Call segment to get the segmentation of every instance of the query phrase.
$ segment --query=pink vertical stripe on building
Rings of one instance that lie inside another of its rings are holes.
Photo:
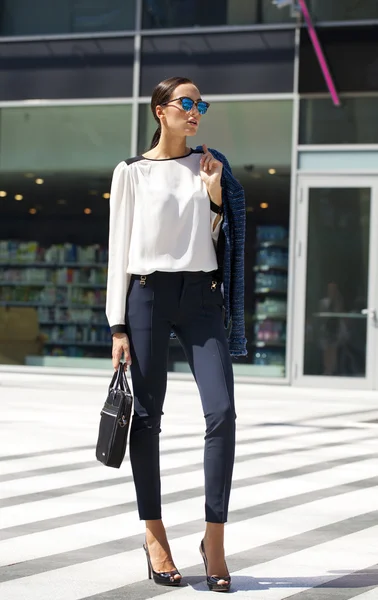
[[[340,106],[340,100],[333,81],[329,68],[322,49],[316,32],[305,0],[298,0],[299,4],[308,27],[310,37],[316,54],[325,79],[328,88],[335,106]]]

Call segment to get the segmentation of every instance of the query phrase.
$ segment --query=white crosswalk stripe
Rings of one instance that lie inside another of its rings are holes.
[[[374,588],[355,597],[356,599],[357,600],[376,600],[378,596],[377,595],[377,589]]]
[[[203,532],[203,419],[199,399],[193,383],[170,381],[164,413],[161,452],[163,514],[173,555],[187,583],[180,588],[163,590],[147,580],[143,543],[143,526],[137,515],[133,482],[128,457],[120,470],[108,469],[96,462],[94,452],[99,414],[106,383],[100,377],[97,389],[60,389],[57,395],[52,388],[28,389],[25,401],[25,388],[3,387],[0,414],[2,429],[2,455],[0,459],[0,599],[13,600],[105,600],[154,598],[163,591],[173,600],[207,590],[198,546]],[[342,600],[378,598],[378,579],[374,582],[372,565],[378,564],[378,451],[373,420],[378,417],[376,394],[320,392],[241,385],[237,387],[238,439],[229,521],[226,527],[226,550],[235,590],[241,598],[311,600],[336,597]],[[347,575],[360,570],[359,585],[348,584]]]

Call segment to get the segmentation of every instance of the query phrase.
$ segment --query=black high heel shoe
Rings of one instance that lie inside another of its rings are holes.
[[[231,576],[222,577],[208,576],[208,564],[207,557],[205,551],[204,545],[204,541],[202,539],[200,547],[200,552],[203,559],[206,573],[206,579],[208,587],[210,591],[221,592],[229,592],[231,585]],[[220,579],[227,582],[224,584],[219,584]]]
[[[142,544],[146,554],[148,569],[148,578],[153,579],[156,584],[166,586],[180,586],[182,579],[181,575],[177,569],[172,571],[166,572],[157,572],[153,569],[149,552],[147,544]],[[175,575],[180,575],[180,579],[174,579]]]

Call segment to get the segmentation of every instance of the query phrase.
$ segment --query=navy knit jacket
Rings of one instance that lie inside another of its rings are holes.
[[[225,327],[229,329],[229,349],[232,357],[247,356],[245,332],[244,303],[244,257],[246,212],[245,207],[245,197],[243,188],[233,175],[226,157],[215,149],[208,149],[215,158],[223,163],[223,168],[221,182],[222,187],[223,217],[222,229],[224,236],[224,244],[218,239],[218,262],[221,268],[224,290]],[[202,146],[197,146],[196,151],[202,150]]]

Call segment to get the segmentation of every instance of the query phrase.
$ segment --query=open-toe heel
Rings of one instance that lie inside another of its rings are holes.
[[[153,569],[149,552],[147,544],[142,544],[146,554],[148,570],[148,579],[153,579],[156,584],[166,586],[179,586],[182,580],[181,575],[178,570],[175,570],[167,572],[157,572]],[[180,578],[175,578],[176,575],[180,575]]]
[[[205,569],[206,573],[206,580],[208,587],[210,591],[219,592],[229,592],[231,584],[231,577],[229,576],[221,577],[209,576],[208,571],[208,564],[207,557],[205,551],[204,545],[204,541],[202,539],[199,549],[204,562]],[[218,582],[222,580],[226,582],[226,583],[221,584]]]

